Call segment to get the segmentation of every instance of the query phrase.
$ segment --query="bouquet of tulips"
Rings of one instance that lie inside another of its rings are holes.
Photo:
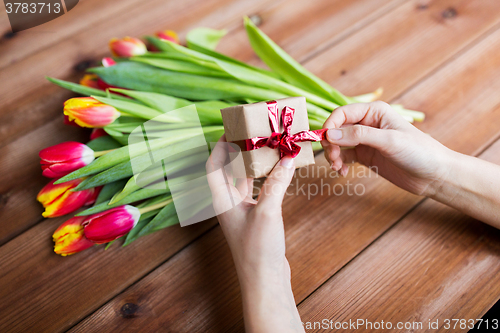
[[[72,213],[84,206],[90,206],[65,222],[54,232],[55,252],[64,256],[78,252],[97,244],[109,244],[124,236],[124,246],[142,236],[179,223],[169,188],[144,188],[139,185],[133,171],[132,163],[148,163],[151,152],[166,147],[176,152],[175,159],[168,163],[169,173],[179,182],[197,178],[206,161],[206,156],[184,148],[198,131],[191,118],[181,112],[171,115],[171,111],[194,104],[207,142],[215,142],[223,133],[220,109],[238,104],[279,99],[291,96],[306,96],[310,129],[319,129],[334,108],[348,103],[373,101],[380,96],[381,90],[355,97],[347,97],[308,71],[286,53],[246,17],[244,23],[252,47],[269,69],[254,67],[215,51],[216,45],[226,32],[203,28],[193,29],[187,36],[187,46],[181,46],[175,33],[167,30],[145,38],[147,44],[135,38],[112,39],[109,45],[114,58],[104,58],[101,67],[91,68],[78,84],[50,78],[51,82],[84,96],[70,99],[64,103],[65,122],[76,126],[93,128],[89,143],[66,142],[44,149],[40,153],[43,175],[54,179],[40,191],[37,198],[45,208],[44,217],[54,217]],[[148,139],[148,150],[139,150],[135,156],[130,156],[128,144],[135,130],[145,123],[159,117],[163,120],[156,122],[153,133]],[[409,121],[421,121],[425,116],[420,112],[405,109],[399,105],[392,106]],[[212,203],[203,200],[192,204],[189,212],[194,215]],[[158,177],[151,176],[148,183],[158,182]],[[312,145],[317,151],[321,146],[317,142]],[[182,171],[186,171],[176,179],[176,172]]]

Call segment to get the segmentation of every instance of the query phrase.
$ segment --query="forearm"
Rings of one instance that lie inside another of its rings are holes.
[[[273,271],[268,274],[252,273],[248,274],[239,272],[239,279],[242,292],[243,308],[246,331],[247,333],[282,332],[304,332],[291,288],[290,275],[279,271]]]
[[[488,162],[480,159],[455,152],[450,152],[449,162],[447,166],[448,172],[446,177],[431,197],[468,215],[493,226],[500,229],[500,166]]]

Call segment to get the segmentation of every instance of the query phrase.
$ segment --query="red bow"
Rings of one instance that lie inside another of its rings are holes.
[[[296,142],[313,141],[320,141],[326,139],[326,129],[316,130],[312,131],[310,130],[302,131],[292,135],[291,130],[295,110],[287,106],[284,107],[282,111],[281,118],[283,129],[283,133],[279,133],[279,125],[278,106],[276,101],[267,102],[270,125],[272,132],[271,136],[267,137],[256,137],[244,140],[246,151],[253,150],[266,146],[272,149],[278,148],[280,152],[280,157],[289,156],[293,158],[297,156],[302,148]]]

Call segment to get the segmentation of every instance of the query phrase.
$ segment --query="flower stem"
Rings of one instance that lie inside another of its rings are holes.
[[[96,157],[96,158],[106,154],[110,152],[116,150],[114,149],[109,149],[111,150],[107,150],[94,152],[94,157]]]
[[[141,215],[148,212],[161,208],[167,205],[173,201],[172,199],[168,199],[166,200],[153,205],[147,207],[141,208],[139,210],[141,214]]]

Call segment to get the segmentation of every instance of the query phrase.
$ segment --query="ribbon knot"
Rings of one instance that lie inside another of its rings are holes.
[[[312,141],[320,141],[326,138],[325,135],[327,129],[315,130],[314,131],[308,130],[299,132],[295,134],[291,134],[291,128],[293,121],[295,110],[287,106],[284,107],[281,113],[281,122],[283,129],[282,133],[279,132],[279,123],[278,106],[276,101],[267,102],[269,120],[272,133],[269,137],[256,137],[244,140],[245,142],[245,147],[247,151],[261,148],[266,146],[272,149],[279,149],[280,153],[280,158],[287,156],[294,158],[298,155],[301,149],[297,142]]]

